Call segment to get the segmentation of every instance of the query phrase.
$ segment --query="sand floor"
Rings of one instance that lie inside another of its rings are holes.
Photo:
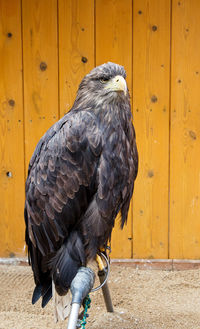
[[[91,294],[92,303],[86,328],[95,329],[109,329],[113,328],[128,329],[166,329],[170,328],[179,329],[200,329],[200,270],[173,271],[147,270],[138,270],[120,265],[113,264],[111,267],[111,273],[109,279],[109,285],[112,297],[115,313],[107,313],[105,307],[101,291]],[[67,321],[56,323],[54,322],[52,301],[51,301],[44,310],[40,306],[40,302],[33,306],[31,302],[32,291],[34,286],[31,270],[28,266],[22,266],[0,265],[0,329],[31,329],[56,328],[60,329],[67,328]]]

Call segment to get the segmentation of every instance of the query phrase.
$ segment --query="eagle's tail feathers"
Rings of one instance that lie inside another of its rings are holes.
[[[40,284],[41,285],[37,285],[34,290],[32,297],[32,304],[35,304],[39,299],[42,295],[42,285]]]
[[[42,295],[42,308],[44,308],[50,300],[52,297],[52,284],[50,284]]]
[[[85,265],[85,255],[83,243],[80,235],[77,231],[73,231],[69,236],[65,242],[58,251],[54,258],[52,259],[51,264],[52,272],[52,276],[55,286],[56,291],[60,296],[65,295],[68,291],[70,287],[71,283],[77,272],[80,267]]]
[[[42,308],[44,308],[52,297],[52,284],[50,283],[43,285],[42,284],[36,285],[36,286],[33,293],[32,298],[32,304],[34,304],[38,301],[41,296],[42,298]]]

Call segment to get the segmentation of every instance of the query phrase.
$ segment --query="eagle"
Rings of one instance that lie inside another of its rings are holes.
[[[52,285],[56,292],[60,297],[66,295],[73,279],[81,266],[87,266],[89,261],[95,259],[97,253],[106,247],[110,239],[117,215],[121,215],[121,228],[126,224],[128,212],[138,168],[138,155],[132,118],[129,93],[126,81],[126,74],[124,66],[109,62],[94,68],[85,76],[79,86],[74,104],[69,112],[51,127],[39,141],[30,161],[26,183],[26,194],[24,215],[25,219],[25,238],[28,249],[29,264],[31,264],[35,283],[35,287],[32,298],[33,304],[42,296],[42,308],[48,303],[52,296]]]

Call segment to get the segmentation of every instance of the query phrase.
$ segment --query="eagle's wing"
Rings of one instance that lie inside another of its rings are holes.
[[[134,128],[130,120],[126,131],[119,126],[118,128],[110,122],[105,135],[107,140],[103,140],[103,146],[99,161],[97,181],[97,190],[81,222],[81,226],[85,242],[87,255],[90,258],[94,257],[99,247],[105,247],[105,243],[110,239],[112,230],[116,216],[121,210],[121,229],[126,221],[134,186],[134,181],[137,175],[138,165],[138,156],[136,144]]]
[[[104,247],[110,237],[115,218],[120,210],[122,214],[122,223],[126,220],[133,189],[136,167],[136,161],[134,161],[134,136],[131,132],[130,127],[128,129],[130,136],[121,128],[111,123],[104,127],[100,126],[96,117],[88,111],[71,111],[45,134],[39,143],[30,162],[28,178],[26,184],[26,200],[25,209],[26,231],[26,242],[27,242],[36,284],[36,288],[33,297],[34,303],[41,294],[40,287],[42,283],[43,306],[51,296],[49,292],[51,273],[57,289],[61,288],[60,292],[64,294],[79,266],[84,263],[85,255],[87,259],[95,257],[96,253],[100,247]]]
[[[85,212],[96,189],[95,180],[95,176],[101,151],[101,134],[97,125],[96,120],[88,111],[74,111],[67,115],[50,128],[40,141],[37,146],[30,163],[28,177],[26,183],[26,201],[25,206],[26,236],[27,244],[39,249],[40,253],[45,256],[58,250],[64,239],[68,236],[71,229]]]

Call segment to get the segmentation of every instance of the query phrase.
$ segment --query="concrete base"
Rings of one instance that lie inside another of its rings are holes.
[[[119,264],[126,266],[130,266],[136,268],[136,269],[151,270],[184,270],[199,269],[200,267],[200,260],[194,260],[174,259],[111,259],[111,263],[112,265]]]
[[[111,259],[111,262],[112,266],[117,265],[131,266],[137,269],[150,270],[184,270],[199,269],[200,267],[200,260],[177,259]],[[27,258],[0,258],[0,264],[11,265],[28,265],[28,263]]]

